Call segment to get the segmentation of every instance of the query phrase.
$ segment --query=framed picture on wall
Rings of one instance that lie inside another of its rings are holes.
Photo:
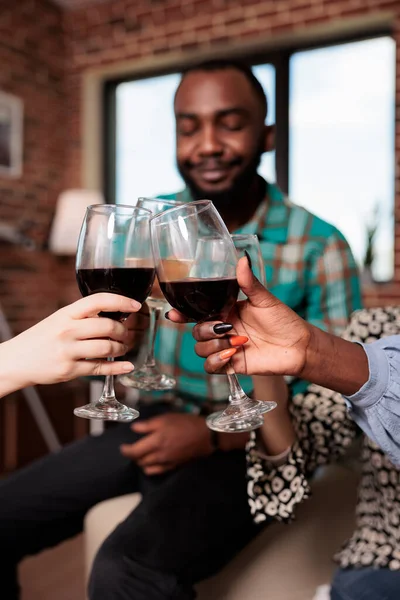
[[[0,176],[13,177],[19,177],[22,173],[23,132],[23,102],[17,97],[0,91]]]

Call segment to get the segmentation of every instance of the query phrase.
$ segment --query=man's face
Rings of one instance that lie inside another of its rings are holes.
[[[183,80],[175,98],[175,109],[177,140],[177,162],[180,173],[196,198],[209,198],[217,204],[224,204],[245,192],[254,180],[260,159],[265,147],[265,133],[263,108],[262,103],[242,72],[232,69],[224,69],[217,71],[200,71],[187,74]]]

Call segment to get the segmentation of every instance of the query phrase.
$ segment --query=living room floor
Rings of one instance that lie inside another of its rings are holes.
[[[45,551],[37,556],[24,560],[20,567],[20,581],[22,589],[22,595],[21,600],[85,600],[84,567],[83,536],[80,535],[52,549]]]

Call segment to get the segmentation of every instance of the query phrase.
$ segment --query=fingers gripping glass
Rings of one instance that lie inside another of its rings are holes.
[[[106,292],[124,295],[143,303],[149,294],[153,284],[155,272],[150,246],[149,231],[149,220],[151,213],[147,210],[131,206],[115,205],[93,205],[87,209],[79,237],[76,261],[76,272],[78,285],[83,297],[98,292]],[[99,399],[87,405],[75,409],[74,414],[80,417],[116,421],[131,421],[139,416],[139,412],[122,404],[115,398],[113,376],[106,376],[102,395]],[[126,313],[111,312],[100,313],[99,317],[106,317],[116,320],[123,321],[130,315]],[[113,357],[106,360],[112,361]]]
[[[236,278],[237,253],[230,235],[218,212],[210,201],[204,200],[179,206],[153,217],[150,222],[152,248],[158,277],[161,289],[170,304],[188,318],[198,322],[219,319],[224,320],[236,302],[239,290]],[[227,375],[230,389],[229,406],[223,413],[218,415],[218,420],[208,420],[209,427],[221,431],[248,431],[259,427],[262,423],[260,403],[249,398],[243,390],[232,368],[228,366]]]
[[[175,379],[169,375],[161,373],[155,359],[154,353],[154,349],[160,314],[166,311],[167,303],[161,291],[157,278],[156,278],[149,296],[146,302],[149,310],[149,326],[146,357],[143,365],[131,374],[123,375],[118,378],[121,383],[126,386],[149,391],[154,390],[166,390],[173,389],[176,384]],[[153,214],[157,214],[181,204],[179,202],[161,199],[139,198],[136,206],[139,208],[144,208],[148,210]]]
[[[236,249],[239,258],[246,256],[250,263],[250,266],[254,274],[261,283],[266,287],[266,281],[265,270],[260,245],[257,235],[245,234],[233,234],[231,237]],[[232,430],[231,419],[235,412],[235,407],[230,406],[224,411],[219,411],[210,415],[207,419],[207,423],[210,428],[219,431],[223,431]],[[276,408],[276,403],[272,401],[260,401],[249,399],[252,404],[247,403],[247,410],[254,410],[258,413],[258,417],[253,417],[252,422],[255,427],[257,419],[259,426],[262,425],[263,419],[261,415],[270,411]],[[236,390],[236,385],[240,385],[232,366],[228,363],[226,370],[227,374],[231,376]],[[239,300],[245,300],[246,297],[240,289],[239,294]],[[243,427],[240,431],[244,431]]]

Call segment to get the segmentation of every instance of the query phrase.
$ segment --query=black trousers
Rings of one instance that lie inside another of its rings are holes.
[[[35,554],[81,532],[85,513],[98,502],[127,493],[142,492],[144,501],[106,538],[95,559],[89,585],[89,600],[189,600],[195,597],[193,584],[217,572],[258,533],[259,529],[253,524],[247,500],[244,451],[217,452],[211,456],[193,461],[169,473],[154,477],[145,476],[137,465],[119,454],[120,443],[133,443],[138,437],[127,424],[113,426],[99,437],[88,437],[64,448],[56,454],[50,455],[0,482],[0,542],[4,557],[0,563],[1,598],[14,600],[19,597],[17,565],[24,557]],[[168,410],[159,406],[142,408],[142,418]]]

